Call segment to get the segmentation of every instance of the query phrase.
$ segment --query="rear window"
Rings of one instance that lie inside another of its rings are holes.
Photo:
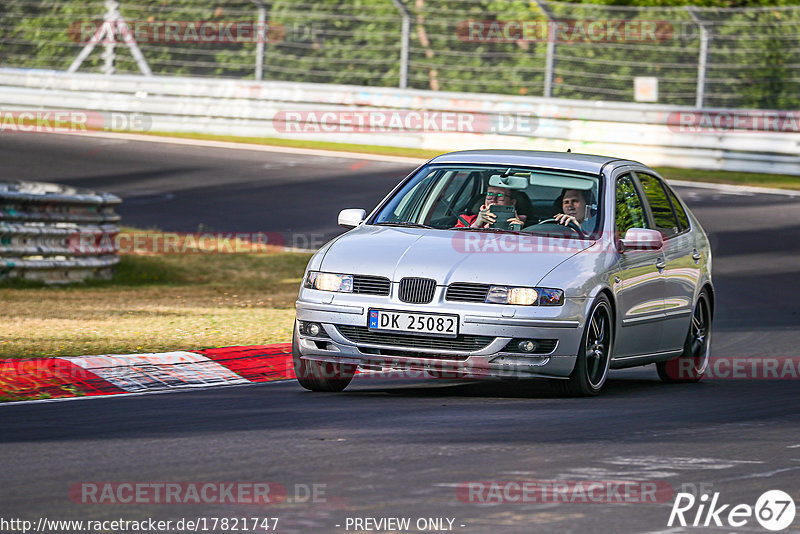
[[[668,193],[672,202],[672,204],[680,225],[680,231],[683,231],[689,228],[689,220],[687,214],[676,195],[669,187],[665,187]]]
[[[680,227],[669,198],[660,180],[653,176],[637,172],[638,177],[653,215],[655,226],[665,237],[670,237],[680,232]]]

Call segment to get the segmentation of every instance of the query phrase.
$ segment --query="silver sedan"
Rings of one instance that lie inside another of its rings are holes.
[[[662,380],[692,382],[701,379],[707,367],[714,303],[709,240],[695,217],[656,171],[634,161],[584,154],[501,150],[461,151],[437,156],[411,173],[368,215],[361,209],[344,209],[339,215],[339,224],[351,230],[323,246],[309,262],[298,297],[293,346],[294,369],[301,385],[313,391],[341,391],[359,369],[396,369],[463,377],[548,378],[566,395],[583,396],[599,394],[610,370],[655,363]]]

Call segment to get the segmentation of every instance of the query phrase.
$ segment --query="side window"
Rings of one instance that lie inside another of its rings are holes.
[[[637,192],[632,178],[629,173],[617,179],[616,188],[616,229],[619,237],[623,237],[629,228],[647,228],[646,220],[640,197]]]
[[[455,210],[467,210],[469,202],[479,190],[481,177],[481,173],[463,171],[458,173],[452,180],[448,186],[442,198],[453,205]]]
[[[423,222],[437,226],[453,226],[456,215],[463,213],[468,209],[470,201],[480,189],[481,173],[466,171],[449,172],[442,179],[439,187],[441,191],[437,194],[433,191],[434,195],[430,199],[431,203],[436,199],[435,203]]]
[[[391,220],[386,217],[377,219],[376,222],[387,221],[415,221],[426,197],[435,180],[442,175],[440,171],[434,170],[421,180],[412,186],[410,190],[404,191],[397,195],[400,200],[394,207]]]
[[[672,205],[677,216],[678,220],[680,224],[680,231],[683,231],[689,228],[689,222],[688,217],[677,196],[669,187],[666,188],[672,202]]]
[[[666,238],[670,237],[680,232],[680,227],[666,192],[659,179],[650,175],[636,172],[653,215],[655,226]]]

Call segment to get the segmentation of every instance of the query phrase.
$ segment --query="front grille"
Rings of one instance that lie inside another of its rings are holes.
[[[490,287],[488,284],[464,283],[453,283],[447,288],[445,299],[449,301],[470,302],[484,303]]]
[[[390,280],[384,277],[363,275],[353,275],[353,293],[364,294],[370,294],[388,296],[390,291]]]
[[[468,355],[438,354],[423,353],[393,349],[363,348],[362,347],[361,352],[372,355],[403,357],[407,358],[443,360],[462,361],[466,361],[469,357]]]
[[[370,331],[368,328],[348,325],[336,325],[336,327],[343,336],[352,342],[356,343],[423,349],[471,352],[483,349],[491,343],[494,338],[490,336],[460,335],[454,338],[441,338],[418,335],[409,335]]]
[[[548,354],[554,351],[557,344],[557,339],[530,339],[537,345],[533,352],[526,352],[519,349],[518,344],[522,341],[527,341],[529,339],[513,338],[502,351],[523,354]]]
[[[401,279],[399,286],[399,299],[405,303],[423,304],[430,303],[433,299],[434,294],[436,287],[436,281],[432,279],[422,278],[416,278],[410,277]]]

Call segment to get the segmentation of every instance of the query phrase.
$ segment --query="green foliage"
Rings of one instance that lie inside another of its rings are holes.
[[[700,31],[688,8],[708,27],[710,40],[704,102],[706,106],[795,110],[800,104],[800,7],[795,0],[597,0],[582,2],[539,3],[529,0],[403,0],[411,15],[409,88],[538,96],[544,94],[547,39],[466,39],[462,28],[471,21],[528,21],[546,29],[549,18],[559,21],[627,21],[634,24],[659,23],[658,39],[556,39],[551,96],[577,99],[632,101],[635,76],[656,76],[659,80],[659,103],[693,106],[697,89]],[[399,86],[402,16],[392,0],[275,0],[265,3],[270,29],[264,49],[264,79],[304,82],[393,87]],[[102,19],[105,9],[103,0],[6,0],[0,14],[0,66],[67,69],[83,46],[70,30],[70,24]],[[162,75],[254,78],[257,44],[253,42],[140,42],[140,47],[154,73]],[[197,0],[121,0],[121,13],[128,21],[256,21],[256,3],[251,0],[216,0],[210,3]],[[116,73],[138,73],[138,68],[125,44],[116,44]],[[99,44],[80,69],[87,72],[102,72],[104,44]]]

